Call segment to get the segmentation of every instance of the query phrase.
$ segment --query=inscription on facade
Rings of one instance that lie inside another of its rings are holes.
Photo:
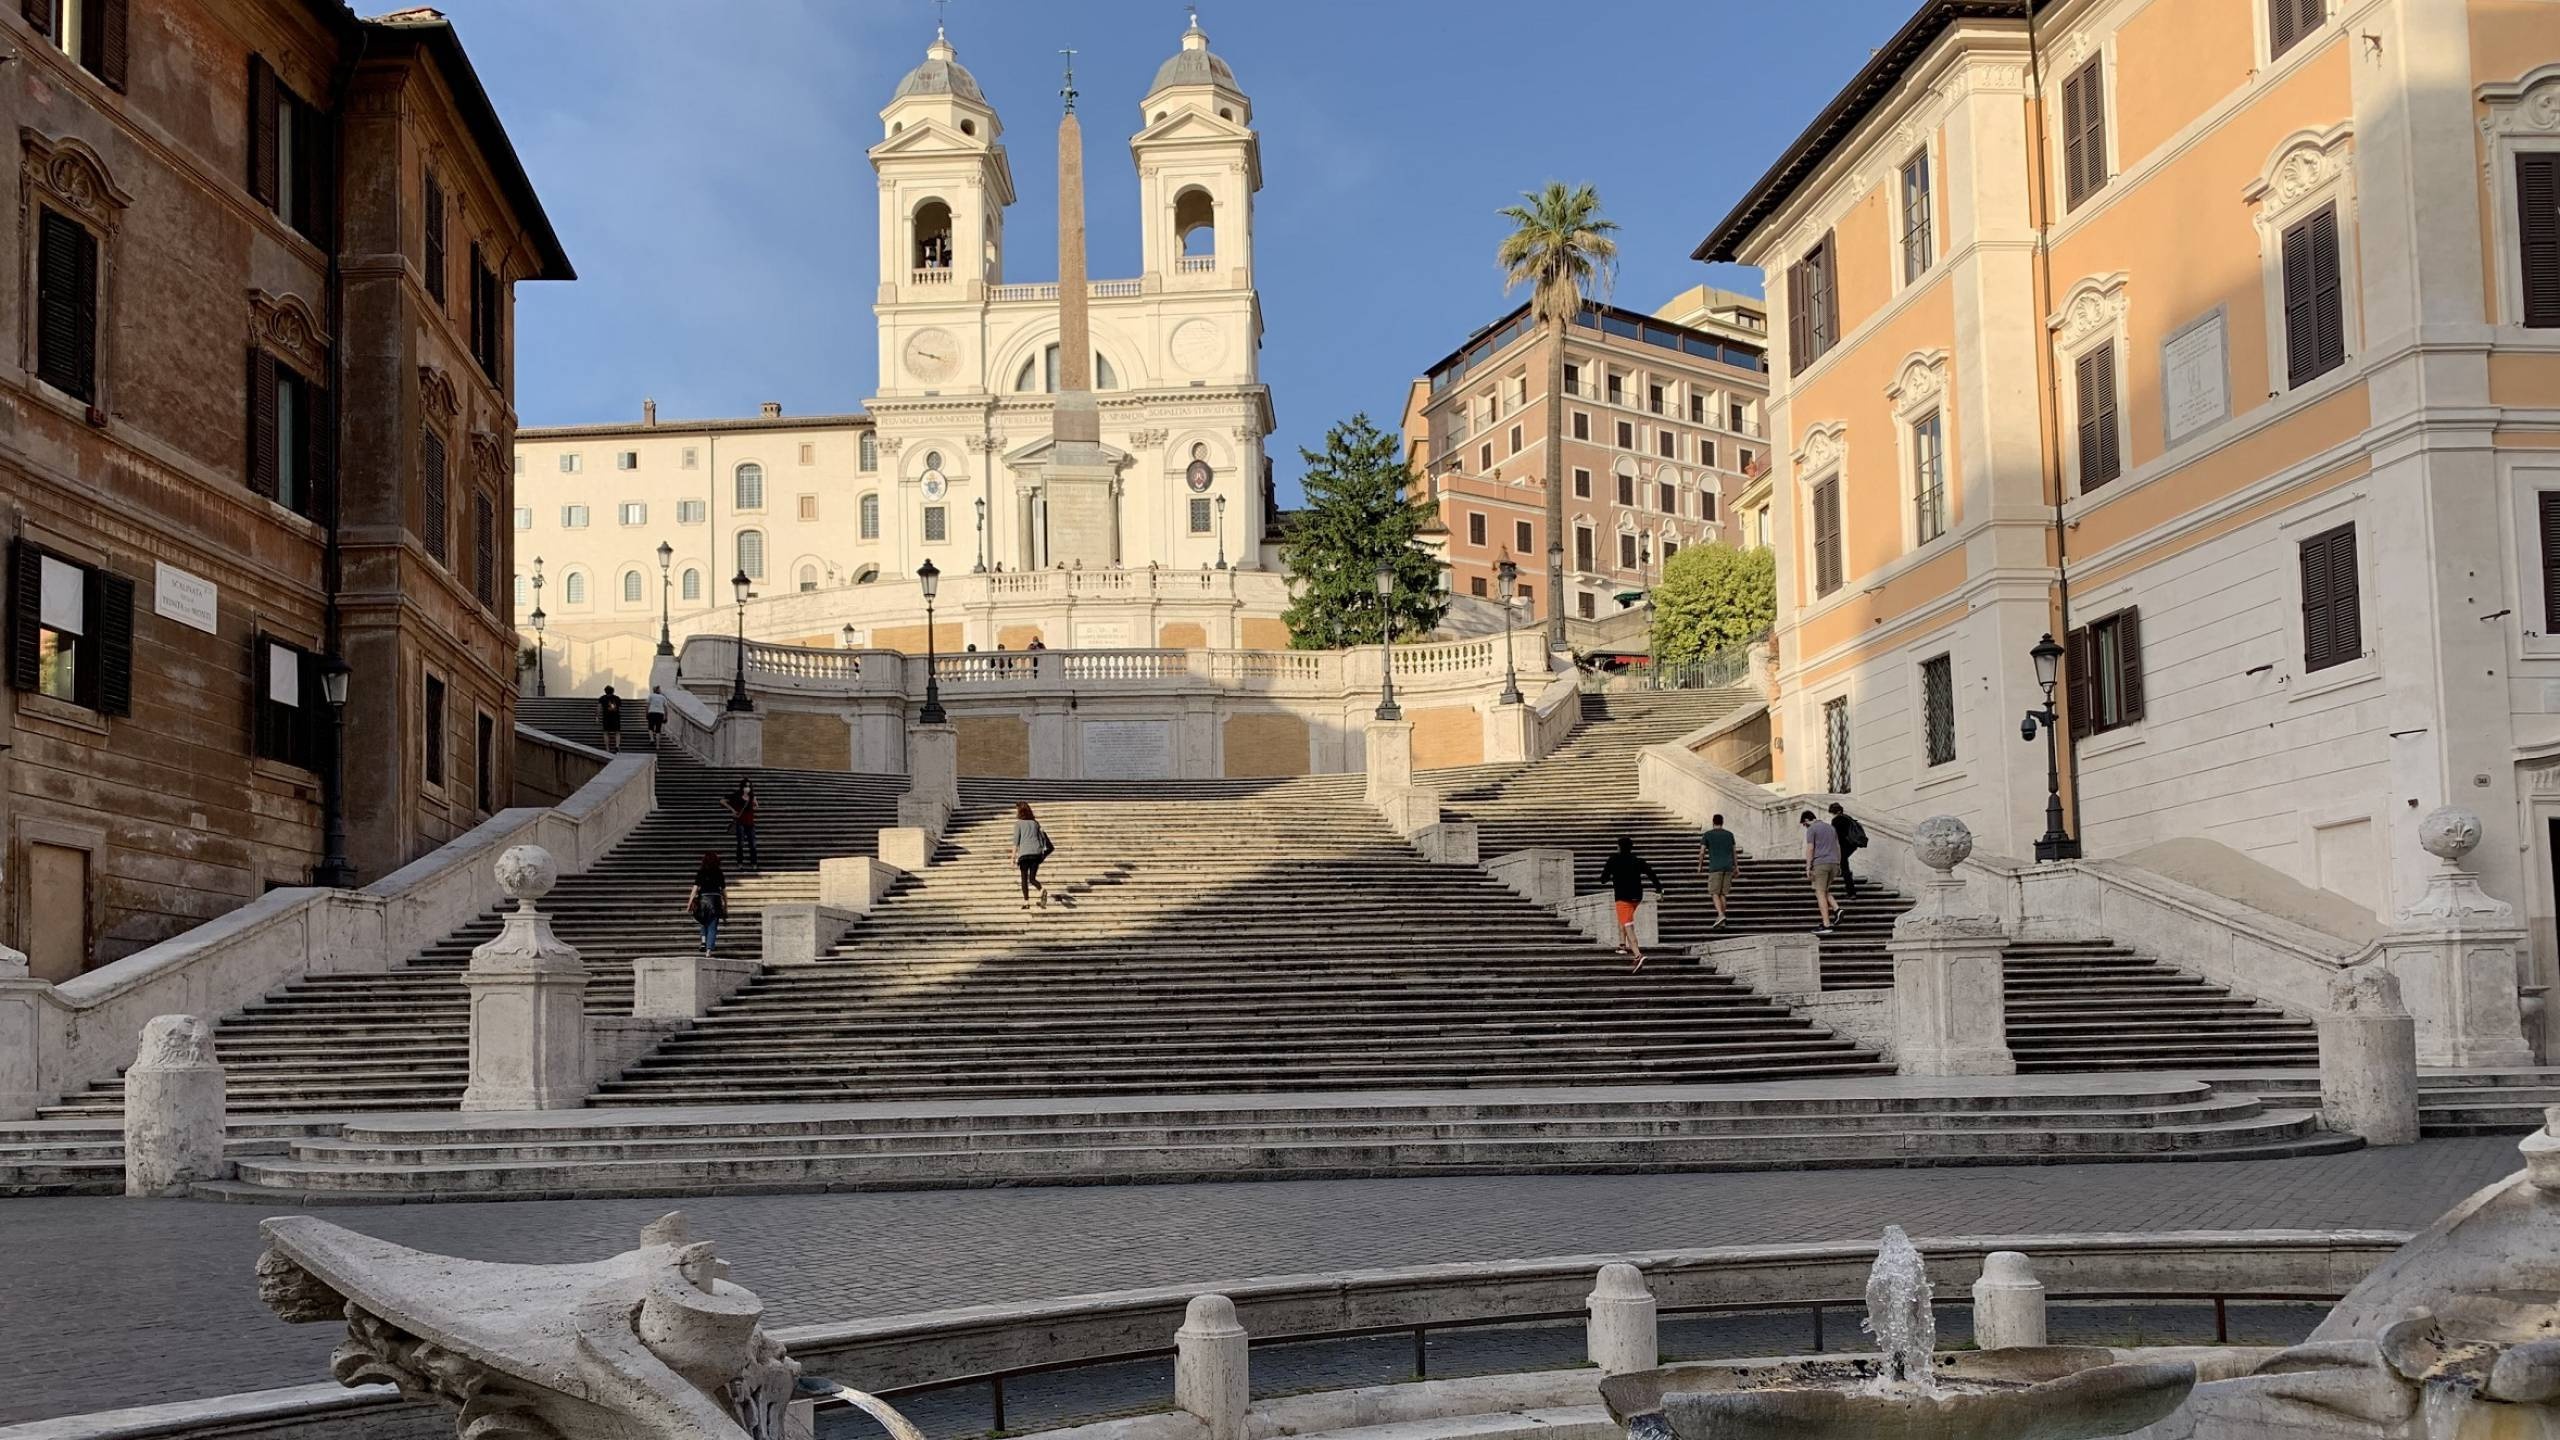
[[[1171,721],[1126,721],[1086,721],[1081,725],[1082,776],[1089,779],[1167,779],[1174,775]]]
[[[2171,337],[2164,345],[2163,374],[2167,443],[2173,444],[2226,418],[2229,412],[2227,345],[2223,311],[2217,310]]]
[[[218,589],[213,581],[173,567],[164,562],[157,562],[153,592],[153,607],[156,614],[209,634],[218,632]]]

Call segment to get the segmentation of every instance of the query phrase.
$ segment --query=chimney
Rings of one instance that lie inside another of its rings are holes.
[[[657,409],[654,398],[644,398],[642,421],[644,426],[654,427],[657,422]]]
[[[767,401],[762,404],[761,409],[763,417],[769,419],[782,417],[782,407],[779,402]]]

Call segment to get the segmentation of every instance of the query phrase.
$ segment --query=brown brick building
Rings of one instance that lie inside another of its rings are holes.
[[[513,666],[509,541],[513,282],[573,274],[453,30],[430,9],[363,20],[331,0],[22,0],[0,24],[0,105],[21,148],[17,218],[0,247],[16,283],[0,294],[20,343],[7,372],[0,479],[7,506],[6,688],[0,694],[0,929],[50,979],[115,959],[322,868],[332,723],[325,677],[344,657],[346,851],[362,884],[466,831],[511,796]]]

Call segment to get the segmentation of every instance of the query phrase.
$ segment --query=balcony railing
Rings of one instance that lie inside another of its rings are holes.
[[[1059,298],[1059,282],[1040,282],[1000,285],[990,288],[990,298],[996,302],[1053,301]],[[1088,281],[1088,295],[1095,298],[1106,298],[1136,296],[1142,293],[1142,281],[1135,279]]]
[[[1137,278],[1116,280],[1094,281],[1089,283],[1089,294],[1095,298],[1117,298],[1134,297],[1143,293],[1142,281]]]
[[[916,269],[911,272],[911,283],[920,286],[930,286],[949,285],[953,283],[956,271],[948,267],[929,267]]]
[[[1202,255],[1198,256],[1185,255],[1176,258],[1176,273],[1207,273],[1214,269],[1216,261],[1215,255]]]

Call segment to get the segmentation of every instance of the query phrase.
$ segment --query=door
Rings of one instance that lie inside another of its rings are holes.
[[[88,930],[89,898],[88,851],[36,842],[28,846],[23,893],[26,897],[28,953],[32,978],[58,983],[74,978],[88,969],[90,936]]]

